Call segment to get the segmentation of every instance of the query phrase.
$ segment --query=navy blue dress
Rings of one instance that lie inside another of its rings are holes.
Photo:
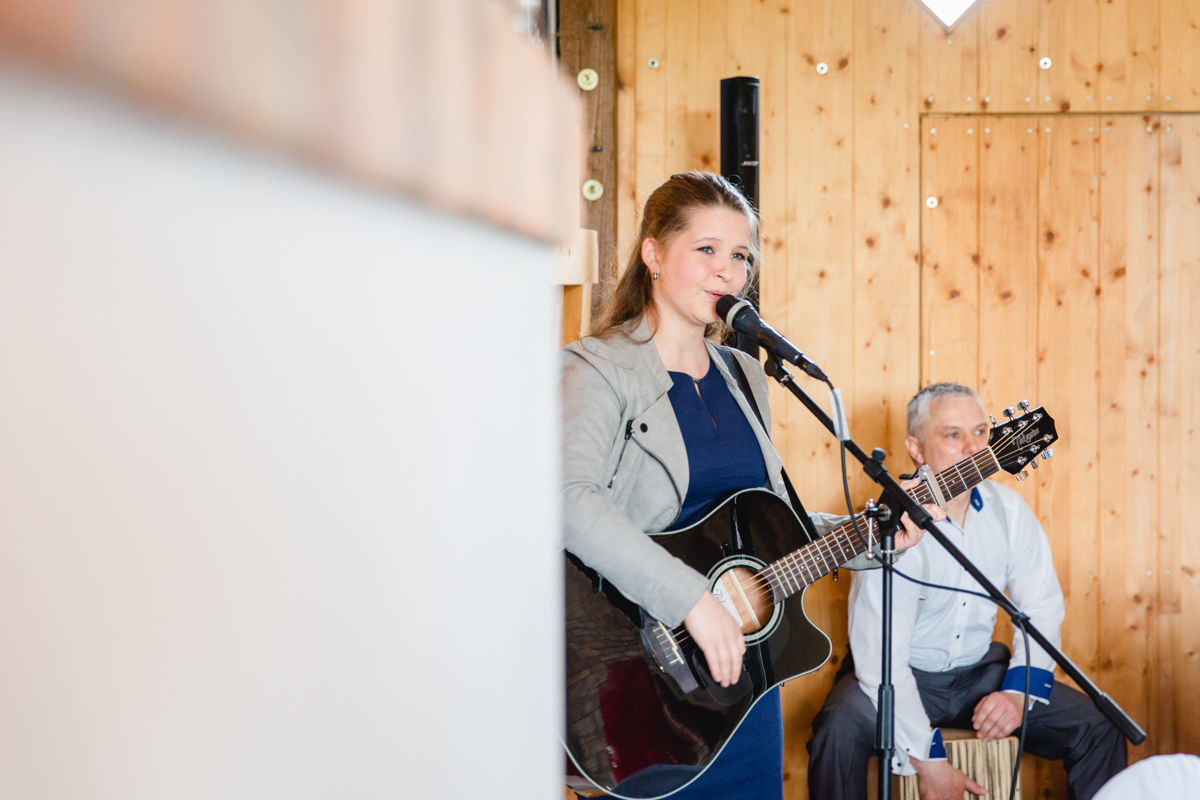
[[[690,475],[687,496],[672,530],[684,528],[699,521],[730,494],[743,489],[766,486],[767,476],[762,451],[748,419],[737,403],[716,366],[711,361],[705,377],[695,381],[686,373],[670,372],[674,387],[668,393],[687,448]],[[782,800],[783,733],[779,692],[775,689],[761,697],[714,763],[693,783],[671,796],[671,800]],[[652,794],[647,787],[639,786],[638,794]]]

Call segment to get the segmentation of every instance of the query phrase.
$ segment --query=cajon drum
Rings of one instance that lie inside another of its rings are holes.
[[[949,763],[987,789],[989,800],[1006,800],[1009,795],[1018,748],[1018,738],[1011,736],[995,742],[986,743],[977,739],[974,731],[942,728],[942,733]],[[899,800],[920,800],[918,777],[914,775],[901,778]],[[1016,800],[1022,798],[1019,780],[1015,796]],[[963,797],[974,800],[975,796],[965,792]]]

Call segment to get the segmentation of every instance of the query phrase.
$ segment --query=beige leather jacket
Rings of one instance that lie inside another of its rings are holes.
[[[564,547],[604,577],[653,616],[671,626],[679,625],[707,588],[706,577],[674,557],[645,534],[664,531],[677,518],[688,489],[689,471],[686,447],[667,393],[673,384],[650,338],[649,324],[644,318],[631,336],[587,337],[567,346],[563,352],[563,455]],[[716,348],[708,342],[713,365],[718,369],[755,433],[762,450],[770,487],[786,501],[787,495],[781,476],[782,462]],[[736,350],[765,421],[770,426],[766,376],[759,362]],[[809,514],[821,536],[846,517]],[[877,565],[861,556],[845,566],[857,570]]]

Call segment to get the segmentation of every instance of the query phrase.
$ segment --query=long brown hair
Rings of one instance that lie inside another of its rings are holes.
[[[638,321],[649,312],[653,316],[652,276],[642,257],[642,244],[647,239],[653,239],[665,249],[673,237],[687,228],[695,211],[704,208],[721,207],[745,214],[750,224],[750,232],[747,287],[752,286],[760,267],[760,228],[758,213],[737,188],[722,176],[708,172],[692,171],[673,175],[651,193],[645,204],[638,237],[633,246],[626,268],[593,327],[592,336],[606,336],[619,332],[630,333],[629,324]],[[722,322],[708,325],[705,331],[706,337],[713,338],[723,335],[725,327]]]

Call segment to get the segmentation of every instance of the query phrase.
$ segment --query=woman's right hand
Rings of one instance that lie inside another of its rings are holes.
[[[684,625],[704,655],[713,679],[726,688],[738,681],[742,667],[742,662],[746,647],[740,628],[732,616],[709,591],[705,591],[701,598],[684,619]]]

